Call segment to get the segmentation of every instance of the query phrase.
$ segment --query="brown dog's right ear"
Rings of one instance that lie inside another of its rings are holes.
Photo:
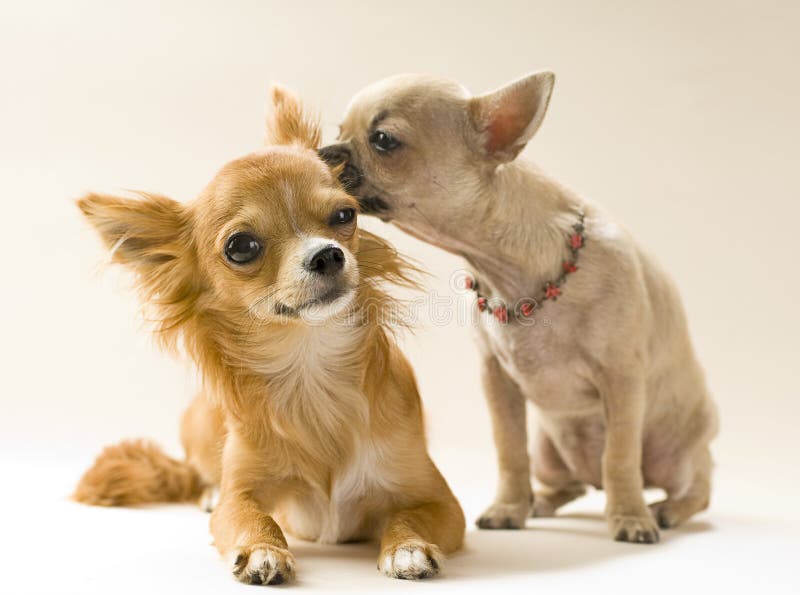
[[[103,242],[110,252],[111,261],[125,265],[136,273],[138,288],[145,303],[154,307],[160,330],[165,331],[176,329],[193,311],[194,301],[199,292],[189,214],[182,204],[163,196],[144,194],[141,199],[124,198],[92,193],[78,199],[77,205],[93,227],[97,230]],[[164,339],[168,341],[171,336],[168,332]]]
[[[480,148],[490,160],[498,162],[512,161],[537,131],[545,115],[554,84],[555,75],[548,71],[542,71],[519,79],[491,93],[471,99],[468,106],[473,125],[480,135]]]
[[[271,88],[272,110],[268,118],[267,125],[266,144],[273,144],[284,145],[297,144],[307,148],[316,150],[321,142],[321,129],[318,117],[304,108],[303,104],[294,93],[282,86],[275,84]]]
[[[91,193],[79,199],[76,204],[98,233],[106,246],[111,252],[112,261],[132,267],[138,271],[167,262],[180,257],[186,251],[186,246],[181,240],[187,221],[187,216],[182,205],[176,201],[157,195],[142,195],[142,199],[124,198],[107,195]]]

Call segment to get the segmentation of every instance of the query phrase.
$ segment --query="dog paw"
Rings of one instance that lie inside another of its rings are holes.
[[[556,508],[546,497],[537,495],[531,507],[530,516],[537,518],[548,518],[556,516]]]
[[[609,520],[612,535],[615,541],[635,543],[650,544],[658,543],[660,539],[659,530],[655,519],[649,511],[639,515],[625,515],[613,516]]]
[[[673,528],[681,524],[690,516],[684,506],[681,506],[682,502],[668,499],[650,505],[650,509],[657,522],[659,527],[663,529],[668,529]],[[696,510],[694,507],[692,510]]]
[[[526,519],[529,515],[531,508],[530,502],[526,502],[518,504],[506,504],[496,503],[491,506],[477,519],[476,524],[480,529],[519,529],[524,527]]]
[[[252,546],[236,548],[231,557],[231,567],[234,577],[242,583],[258,585],[276,585],[291,581],[294,577],[295,559],[288,550],[265,544],[257,544]]]
[[[216,486],[209,486],[204,489],[199,500],[199,506],[204,512],[211,513],[219,502],[219,488]]]
[[[395,578],[413,580],[433,577],[440,572],[443,558],[439,548],[435,545],[422,542],[409,542],[386,548],[379,557],[378,568],[383,574],[391,578]]]

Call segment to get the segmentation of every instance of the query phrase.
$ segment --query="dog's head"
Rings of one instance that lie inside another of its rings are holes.
[[[500,165],[514,159],[538,129],[546,112],[555,77],[551,72],[540,72],[515,81],[500,89],[479,97],[471,97],[463,87],[449,80],[423,75],[402,75],[383,80],[364,89],[353,98],[341,127],[339,143],[322,148],[320,155],[331,164],[346,164],[340,178],[352,193],[357,194],[362,212],[376,215],[428,240],[453,224],[455,209],[463,209],[476,199],[491,180],[491,174]]]
[[[359,283],[359,271],[355,256],[358,246],[356,201],[342,189],[336,174],[316,154],[321,131],[315,119],[305,114],[298,100],[286,90],[276,87],[273,92],[273,108],[267,131],[267,146],[262,150],[226,164],[196,200],[186,204],[147,193],[136,199],[90,194],[79,200],[77,204],[112,252],[112,259],[133,269],[146,302],[155,307],[163,331],[177,327],[193,316],[211,313],[221,320],[248,317],[263,320],[289,322],[327,319],[350,304]]]

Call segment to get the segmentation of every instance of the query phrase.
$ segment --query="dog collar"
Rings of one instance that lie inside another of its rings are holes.
[[[491,298],[481,293],[479,282],[474,276],[468,275],[464,278],[463,283],[464,288],[475,292],[477,296],[476,304],[479,311],[491,313],[502,325],[508,323],[510,317],[518,319],[530,319],[539,308],[548,300],[555,301],[561,296],[563,289],[569,275],[575,273],[578,269],[577,263],[580,251],[584,248],[586,241],[584,221],[585,213],[581,209],[578,213],[578,222],[572,226],[572,232],[569,236],[567,242],[571,258],[563,262],[561,274],[554,280],[546,282],[536,298],[524,298],[518,301],[514,307],[510,308],[504,301],[497,298]]]

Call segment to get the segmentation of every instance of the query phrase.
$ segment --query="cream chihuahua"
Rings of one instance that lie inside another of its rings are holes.
[[[195,202],[184,204],[151,194],[135,200],[94,194],[82,198],[77,204],[112,252],[112,259],[135,272],[141,296],[157,322],[156,335],[168,349],[182,345],[201,371],[205,387],[183,416],[182,435],[187,461],[172,460],[152,444],[135,440],[107,448],[80,481],[74,498],[90,504],[116,505],[197,499],[212,486],[220,485],[219,501],[210,518],[214,543],[238,580],[255,584],[278,584],[293,578],[295,562],[282,531],[325,543],[380,538],[379,570],[391,577],[415,579],[437,574],[444,554],[460,548],[464,531],[464,513],[427,453],[421,405],[412,369],[390,335],[386,313],[393,303],[382,287],[385,283],[410,283],[409,266],[386,242],[356,227],[356,201],[341,188],[336,175],[316,156],[320,129],[290,93],[277,88],[266,149],[226,164]]]
[[[415,236],[465,258],[473,271],[465,283],[477,293],[479,347],[483,357],[483,382],[491,413],[499,466],[499,484],[495,501],[477,521],[481,528],[520,528],[528,516],[547,516],[583,493],[587,484],[606,490],[609,528],[614,539],[639,543],[657,543],[660,528],[673,527],[709,505],[711,466],[709,444],[717,429],[716,411],[691,345],[679,294],[669,277],[632,237],[600,208],[552,180],[532,163],[516,158],[544,119],[554,82],[554,74],[540,71],[483,96],[471,97],[462,86],[441,78],[419,75],[396,76],[367,87],[353,99],[341,127],[340,143],[322,149],[322,156],[332,164],[346,164],[340,178],[359,196],[361,207]],[[539,434],[533,453],[533,472],[542,489],[532,493],[526,426],[526,400],[538,410]],[[642,495],[644,486],[663,487],[668,498],[648,508]]]

